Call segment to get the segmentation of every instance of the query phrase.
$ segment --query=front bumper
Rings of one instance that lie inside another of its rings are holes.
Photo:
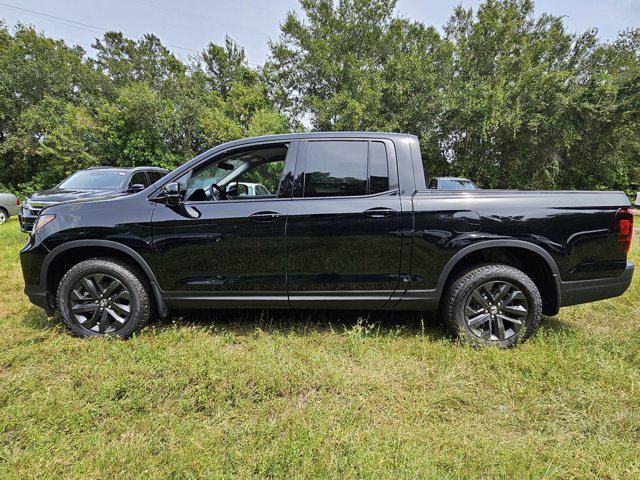
[[[19,221],[21,230],[26,233],[31,233],[34,225],[37,219],[37,215],[33,215],[24,209],[20,209],[18,216]]]
[[[560,282],[561,298],[561,305],[562,307],[591,302],[616,297],[622,295],[629,287],[631,283],[634,270],[634,264],[628,263],[624,272],[619,277],[565,282]]]
[[[55,299],[51,293],[47,292],[44,288],[39,285],[35,286],[29,286],[25,287],[25,293],[29,299],[31,303],[41,308],[43,308],[48,315],[52,315],[55,311]]]
[[[49,251],[34,235],[30,235],[26,244],[20,252],[20,259],[25,287],[24,292],[32,303],[37,306],[45,309],[48,313],[52,313],[55,308],[55,299],[52,293],[46,292],[46,279],[43,277],[42,270],[44,262]]]

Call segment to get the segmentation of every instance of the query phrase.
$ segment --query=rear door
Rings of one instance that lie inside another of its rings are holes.
[[[380,308],[387,302],[399,283],[402,221],[394,144],[388,140],[358,139],[314,139],[300,143],[293,195],[286,227],[287,283],[291,306],[302,307],[322,306],[326,301],[347,307]]]

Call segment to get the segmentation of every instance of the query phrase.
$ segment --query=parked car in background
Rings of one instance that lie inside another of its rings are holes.
[[[264,185],[257,183],[237,182],[233,182],[226,187],[227,193],[239,196],[243,196],[252,197],[259,196],[263,197],[271,195],[271,193]]]
[[[163,177],[169,170],[153,167],[134,167],[126,168],[102,166],[103,167],[91,167],[73,174],[54,188],[40,191],[27,197],[18,213],[21,230],[27,233],[31,231],[39,213],[45,207],[64,202],[87,199],[99,198],[137,192],[143,190]]]
[[[474,190],[479,188],[470,180],[465,178],[453,177],[434,177],[429,179],[428,185],[427,189],[450,190]]]
[[[318,132],[243,139],[220,145],[185,163],[160,181],[135,194],[51,206],[43,210],[21,255],[26,294],[33,303],[51,312],[57,309],[71,332],[84,337],[106,335],[127,337],[138,331],[156,313],[164,317],[171,308],[352,308],[356,309],[440,311],[444,320],[472,344],[510,347],[530,336],[543,315],[555,315],[561,307],[619,296],[630,286],[634,266],[628,259],[633,223],[629,199],[623,192],[481,190],[461,191],[427,189],[418,139],[411,135],[367,132]],[[227,192],[228,184],[252,182],[259,178],[276,187],[270,195],[242,196]]]
[[[17,215],[20,207],[20,203],[19,199],[16,195],[9,193],[0,193],[0,224],[4,224],[11,216]]]

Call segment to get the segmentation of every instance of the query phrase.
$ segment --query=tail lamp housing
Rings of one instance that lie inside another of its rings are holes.
[[[629,208],[622,208],[617,211],[616,216],[616,238],[618,247],[620,251],[626,254],[629,252],[633,233],[633,215]]]

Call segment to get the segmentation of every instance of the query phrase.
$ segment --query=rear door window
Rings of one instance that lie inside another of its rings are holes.
[[[322,141],[309,141],[307,145],[306,160],[304,179],[304,197],[359,196],[384,192],[390,189],[389,164],[386,144],[381,141],[324,140]]]
[[[307,145],[307,155],[304,179],[304,197],[353,196],[366,195],[368,182],[368,141],[310,141]]]

